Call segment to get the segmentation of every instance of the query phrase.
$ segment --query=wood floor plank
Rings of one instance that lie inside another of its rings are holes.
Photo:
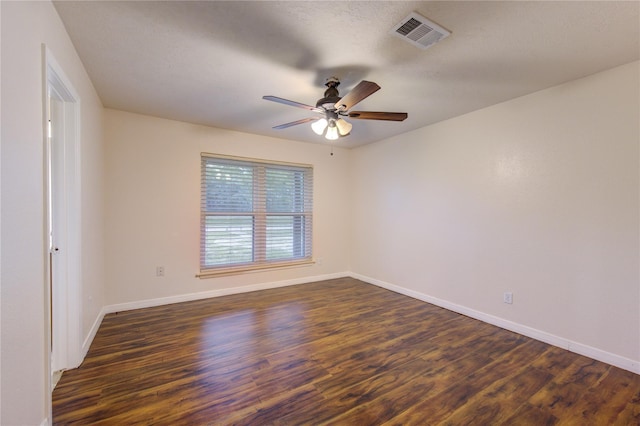
[[[538,407],[533,406],[528,403],[524,403],[516,410],[503,422],[496,422],[495,424],[499,425],[510,426],[514,425],[523,426],[550,426],[557,425],[558,420],[554,415],[547,411]]]
[[[609,368],[598,386],[592,386],[585,390],[573,408],[585,422],[596,415],[607,424],[640,424],[640,406],[636,406],[636,413],[626,409],[632,405],[635,397],[637,404],[640,393],[640,384],[633,373],[614,368]],[[560,424],[569,424],[565,418]]]
[[[640,425],[640,376],[351,278],[332,280],[106,315],[82,366],[64,373],[53,394],[54,425],[382,425],[466,424],[489,425]]]
[[[517,345],[507,352],[503,353],[499,360],[493,360],[486,355],[489,360],[462,378],[454,381],[449,386],[443,385],[436,391],[394,418],[391,424],[419,424],[420,419],[428,418],[430,422],[437,423],[444,422],[447,417],[456,411],[461,410],[466,413],[467,404],[471,406],[475,396],[479,394],[485,389],[498,382],[510,379],[514,373],[518,374],[537,355],[525,342]],[[496,357],[495,352],[490,353]]]
[[[475,353],[471,353],[456,362],[433,366],[436,369],[428,369],[413,377],[408,381],[397,386],[389,392],[381,392],[368,396],[370,401],[356,405],[344,413],[331,420],[326,424],[381,424],[392,419],[403,416],[405,412],[409,411],[414,407],[418,406],[431,395],[439,394],[453,383],[461,381],[468,375],[477,370],[491,360],[487,356]],[[416,411],[415,415],[423,422],[427,417]]]
[[[514,376],[498,380],[481,391],[475,394],[464,404],[445,419],[444,423],[448,425],[471,424],[485,424],[500,423],[506,421],[511,415],[515,411],[546,383],[550,380],[551,374],[540,370],[531,370],[525,367]]]

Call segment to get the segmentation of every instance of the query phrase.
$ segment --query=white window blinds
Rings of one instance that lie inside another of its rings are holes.
[[[201,155],[201,244],[200,267],[202,273],[230,269],[253,269],[264,267],[277,266],[312,260],[312,204],[313,170],[311,166],[284,164],[215,156],[208,154]]]

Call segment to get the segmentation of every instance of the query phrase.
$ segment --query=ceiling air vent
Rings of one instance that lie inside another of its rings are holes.
[[[391,33],[422,49],[426,49],[443,39],[449,36],[451,33],[445,29],[417,13],[413,12],[392,28]]]

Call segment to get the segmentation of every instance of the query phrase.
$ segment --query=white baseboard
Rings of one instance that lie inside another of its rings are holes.
[[[441,299],[437,298],[412,290],[369,277],[354,273],[350,273],[350,277],[369,283],[443,308],[502,328],[570,351],[623,369],[640,375],[640,361],[636,361],[596,348],[517,323]]]
[[[82,347],[81,362],[85,358],[103,320],[106,314],[131,310],[165,305],[170,304],[205,299],[243,293],[314,282],[326,280],[347,277],[351,275],[347,272],[336,273],[272,282],[239,287],[235,287],[173,296],[109,305],[102,308],[84,341]]]
[[[210,298],[301,284],[346,277],[351,277],[449,310],[549,344],[635,373],[640,375],[640,361],[636,361],[596,348],[498,317],[412,290],[369,277],[350,272],[342,272],[316,276],[236,287],[138,301],[109,305],[102,308],[82,346],[82,359],[84,359],[105,315],[111,313]]]
[[[105,307],[103,307],[99,313],[92,326],[82,345],[82,350],[81,359],[84,360],[95,337],[106,313]]]
[[[48,426],[49,424],[48,418],[46,418],[41,422],[40,426]]]
[[[262,290],[321,281],[330,279],[341,278],[350,276],[348,272],[343,272],[339,273],[329,274],[273,282],[263,283],[246,286],[213,290],[202,292],[185,294],[153,299],[149,299],[106,306],[103,310],[107,313],[111,313],[157,306],[224,296]]]

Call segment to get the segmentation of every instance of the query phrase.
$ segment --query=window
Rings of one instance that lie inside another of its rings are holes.
[[[201,276],[229,271],[258,269],[310,262],[312,245],[312,187],[313,171],[311,166],[267,162],[202,154],[201,159],[201,249],[200,262]]]

